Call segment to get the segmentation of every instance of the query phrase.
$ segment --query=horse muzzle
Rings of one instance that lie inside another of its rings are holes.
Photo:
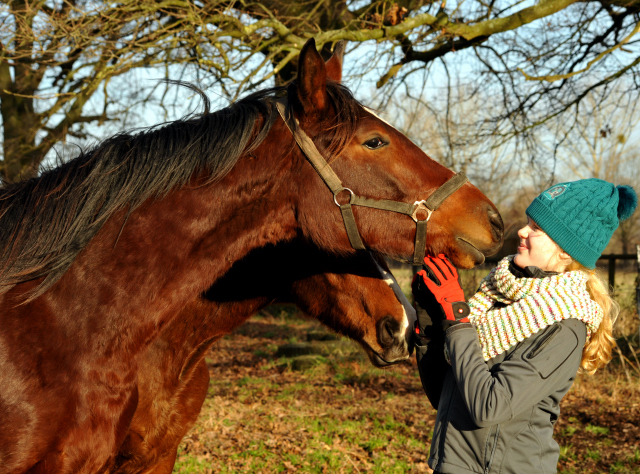
[[[395,319],[390,316],[387,316],[380,319],[376,324],[377,336],[377,340],[380,350],[375,350],[370,347],[365,347],[367,353],[371,362],[378,367],[383,367],[398,363],[408,359],[411,353],[411,345],[408,337],[406,328]]]

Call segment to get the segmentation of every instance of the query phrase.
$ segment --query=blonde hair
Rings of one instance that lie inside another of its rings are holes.
[[[620,310],[618,303],[612,299],[608,284],[595,270],[588,269],[578,262],[574,260],[566,267],[565,271],[580,271],[586,274],[588,278],[586,286],[591,299],[599,305],[603,312],[603,320],[595,333],[592,333],[583,350],[581,364],[581,372],[585,372],[592,375],[599,369],[609,363],[612,358],[612,352],[616,345],[615,339],[612,334],[613,326],[616,320]]]

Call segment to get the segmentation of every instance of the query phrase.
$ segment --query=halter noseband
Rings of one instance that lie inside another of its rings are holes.
[[[413,264],[419,266],[424,258],[426,245],[427,224],[432,214],[442,203],[446,199],[469,180],[463,172],[455,174],[435,191],[425,200],[417,201],[412,204],[389,200],[380,200],[358,196],[350,189],[343,186],[339,178],[318,150],[308,135],[303,130],[294,116],[287,117],[287,98],[280,98],[275,101],[277,109],[294,138],[308,160],[334,195],[334,202],[340,208],[348,237],[353,248],[357,250],[365,250],[366,248],[360,236],[351,205],[356,205],[395,212],[410,216],[416,223]],[[338,203],[338,195],[343,192],[349,192],[349,202],[342,204]]]

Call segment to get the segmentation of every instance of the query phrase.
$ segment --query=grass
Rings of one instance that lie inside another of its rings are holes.
[[[573,445],[570,444],[565,446],[560,446],[560,461],[573,460],[575,461],[577,456],[573,450]]]
[[[295,472],[307,473],[334,472],[354,473],[363,472],[427,472],[425,452],[431,435],[433,410],[414,418],[417,400],[424,405],[424,397],[417,399],[414,395],[421,389],[412,366],[397,366],[385,370],[373,368],[361,352],[328,357],[322,365],[298,372],[278,365],[273,358],[276,347],[265,357],[257,356],[254,347],[263,343],[250,327],[251,338],[239,332],[223,339],[208,356],[213,378],[209,394],[198,422],[181,446],[175,471],[180,473],[231,472]],[[224,353],[236,358],[243,349],[254,363],[247,363],[245,367],[235,368],[221,361]],[[279,317],[261,317],[266,327],[281,324],[289,328],[290,321],[277,321]],[[316,322],[300,319],[292,327],[304,326],[310,331],[318,326]]]
[[[605,436],[609,434],[609,428],[605,427],[594,426],[589,424],[585,427],[585,431],[592,434]]]
[[[200,473],[204,474],[208,474],[213,472],[211,468],[210,468],[206,459],[201,460],[191,457],[187,458],[182,458],[176,462],[173,472],[175,474]]]
[[[294,469],[298,472],[358,472],[349,460],[367,464],[367,472],[408,472],[408,463],[394,457],[392,452],[403,450],[406,444],[416,449],[424,449],[424,443],[411,437],[411,431],[403,428],[404,424],[397,422],[392,416],[369,409],[362,411],[358,408],[350,410],[332,408],[329,404],[319,404],[315,407],[321,409],[320,413],[307,406],[301,411],[283,416],[283,404],[270,402],[268,406],[252,406],[250,417],[242,416],[233,423],[219,424],[223,434],[234,432],[235,453],[230,456],[221,450],[214,431],[196,429],[190,436],[198,440],[213,459],[226,457],[225,466],[213,463],[216,472],[282,472]],[[218,426],[217,401],[215,397],[208,400],[203,412],[209,414],[209,420],[204,420],[204,425]],[[194,469],[174,472],[200,472],[201,466],[193,462]],[[248,439],[240,434],[239,429],[250,432],[255,439]],[[288,403],[301,398],[299,393],[282,401]],[[314,396],[314,390],[307,389],[307,396]],[[187,469],[188,464],[182,463],[179,469]]]

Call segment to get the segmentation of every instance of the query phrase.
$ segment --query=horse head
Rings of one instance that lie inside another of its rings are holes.
[[[424,201],[453,176],[452,172],[429,157],[398,130],[361,105],[339,84],[342,73],[342,48],[325,63],[316,50],[314,40],[309,40],[301,52],[297,81],[289,86],[287,98],[293,125],[304,131],[335,172],[335,185],[321,179],[318,173],[310,166],[284,126],[275,126],[282,139],[279,143],[288,141],[299,164],[300,188],[297,209],[303,233],[324,248],[343,254],[354,252],[339,208],[345,201],[355,201],[353,195],[364,197],[357,204],[374,199],[409,205]],[[459,267],[469,268],[484,261],[485,256],[495,253],[503,242],[503,225],[499,213],[489,199],[470,183],[465,183],[443,201],[441,206],[432,213],[412,216],[419,220],[428,220],[426,251],[433,254],[444,253]],[[364,247],[397,259],[410,262],[414,253],[416,222],[406,214],[365,206],[354,205],[352,210]]]
[[[409,340],[415,319],[415,312],[382,258],[372,252],[359,252],[352,256],[342,257],[327,253],[307,243],[293,241],[283,244],[271,245],[252,251],[204,293],[203,298],[214,304],[237,305],[251,301],[262,301],[262,305],[274,301],[294,303],[305,312],[339,333],[347,336],[361,344],[374,365],[383,366],[407,359],[410,355]],[[233,326],[241,324],[245,319],[234,319]],[[181,311],[186,315],[190,311]]]
[[[333,267],[326,268],[324,272],[301,278],[291,283],[289,299],[305,312],[336,331],[346,335],[360,343],[374,365],[381,367],[407,359],[411,352],[410,341],[416,316],[415,311],[403,293],[384,260],[380,256],[370,252],[363,252],[346,259],[329,259]]]

